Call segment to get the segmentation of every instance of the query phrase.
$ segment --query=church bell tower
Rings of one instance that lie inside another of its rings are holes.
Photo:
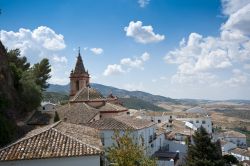
[[[80,53],[80,48],[78,53],[77,60],[75,67],[75,69],[71,71],[70,77],[70,97],[73,97],[77,92],[83,88],[88,87],[89,85],[89,81],[90,77],[88,71],[85,70],[82,59]]]

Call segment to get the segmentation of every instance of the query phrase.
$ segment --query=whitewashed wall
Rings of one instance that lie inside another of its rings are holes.
[[[248,156],[246,156],[239,154],[231,152],[230,154],[236,157],[239,161],[250,160],[250,157]]]
[[[75,157],[59,158],[45,159],[27,160],[21,160],[5,162],[0,162],[0,166],[100,166],[100,156],[85,156],[83,157]]]
[[[211,118],[207,116],[207,117],[191,118],[177,118],[177,120],[180,120],[185,122],[189,122],[193,124],[198,128],[200,128],[202,125],[210,135],[212,132],[212,123]]]
[[[43,112],[50,111],[54,111],[56,106],[57,105],[50,103],[46,103],[48,104],[45,104],[39,107],[38,110],[41,111],[45,111]]]
[[[174,166],[174,160],[166,161],[168,160],[158,160],[157,162],[157,166]]]
[[[243,147],[243,148],[247,147],[246,138],[242,138],[232,137],[224,137],[224,140],[227,141],[231,142],[235,144],[239,147]]]
[[[170,115],[156,116],[149,116],[145,115],[144,117],[143,115],[143,119],[146,119],[156,123],[164,123],[169,122],[177,117],[174,115]]]
[[[233,143],[229,142],[227,142],[227,143],[221,146],[222,153],[223,152],[228,152],[228,151],[237,147],[237,145]]]
[[[152,139],[152,142],[149,141],[151,136],[154,138],[155,129],[155,125],[152,126],[147,128],[144,128],[140,130],[136,130],[132,131],[131,135],[134,139],[135,142],[141,145],[142,145],[142,142],[144,142],[145,152],[145,154],[149,155],[149,156],[153,154],[155,151],[159,150],[160,146],[164,146],[163,145],[165,139],[163,134],[157,137],[156,139]],[[101,130],[101,136],[102,140],[104,143],[104,147],[107,148],[111,146],[115,143],[113,139],[112,138],[114,134],[114,131],[112,130]],[[124,132],[125,131],[119,131],[121,136]],[[142,141],[143,140],[145,141]]]

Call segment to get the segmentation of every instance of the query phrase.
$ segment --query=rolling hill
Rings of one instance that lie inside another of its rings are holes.
[[[101,92],[104,96],[108,96],[111,93],[116,96],[120,98],[123,98],[134,97],[145,101],[154,104],[158,102],[169,102],[177,104],[181,104],[178,100],[162,96],[158,95],[154,95],[146,92],[138,91],[130,91],[113,87],[95,83],[91,83],[91,87],[95,88],[96,89]],[[62,85],[50,84],[49,89],[48,87],[47,92],[57,92],[63,94],[68,94],[69,92],[69,84],[65,85]]]

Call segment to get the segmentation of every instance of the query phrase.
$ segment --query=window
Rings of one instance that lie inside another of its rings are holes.
[[[127,112],[127,115],[130,115],[130,112]]]
[[[104,133],[102,133],[100,135],[102,144],[104,145],[102,146],[105,146],[104,135]]]
[[[202,124],[206,124],[206,121],[204,120],[203,119]]]
[[[170,119],[172,119],[172,116],[170,116]]]
[[[152,122],[154,122],[152,118],[151,121]]]
[[[161,123],[161,120],[159,118],[158,123]]]
[[[153,135],[150,135],[149,139],[149,143],[151,143],[153,140]]]
[[[199,120],[196,120],[196,123],[199,123]]]
[[[193,124],[193,121],[191,120],[192,121],[188,121]]]
[[[42,107],[43,110],[45,110],[45,107]]]

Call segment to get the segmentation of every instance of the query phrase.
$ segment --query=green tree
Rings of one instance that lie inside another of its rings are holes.
[[[32,68],[35,79],[36,84],[40,86],[43,92],[48,86],[49,86],[47,82],[48,79],[51,78],[50,71],[51,73],[51,65],[49,64],[49,60],[45,58],[46,59],[42,59],[40,63],[38,63],[34,64],[33,68]]]
[[[35,109],[40,105],[42,98],[42,94],[40,86],[35,83],[35,79],[32,72],[30,71],[26,71],[28,72],[24,72],[22,77],[20,81],[21,87],[22,85],[22,90],[20,94],[21,100],[22,103],[24,107],[24,111],[31,111]]]
[[[2,147],[11,142],[16,136],[16,127],[12,120],[7,118],[6,116],[1,113],[3,112],[0,112],[0,147]]]
[[[219,143],[213,143],[211,140],[210,135],[206,132],[205,128],[202,127],[197,130],[192,138],[193,138],[193,143],[188,142],[188,151],[186,159],[186,165],[189,166],[224,166],[224,161],[222,158],[222,156]]]
[[[236,157],[235,157],[232,155],[224,155],[223,158],[226,164],[229,165],[234,164],[238,164],[239,162]]]
[[[156,160],[154,159],[148,158],[144,153],[143,147],[135,143],[134,142],[132,137],[131,136],[130,132],[126,132],[121,136],[117,130],[112,138],[115,142],[112,146],[107,149],[107,157],[110,162],[117,166],[143,166],[156,166]]]
[[[8,59],[8,63],[12,73],[14,84],[14,88],[18,90],[21,88],[20,84],[19,82],[22,77],[23,72],[28,70],[30,66],[30,63],[27,62],[27,58],[23,56],[24,57],[22,57],[19,49],[12,49],[14,50],[9,50],[7,53]]]

